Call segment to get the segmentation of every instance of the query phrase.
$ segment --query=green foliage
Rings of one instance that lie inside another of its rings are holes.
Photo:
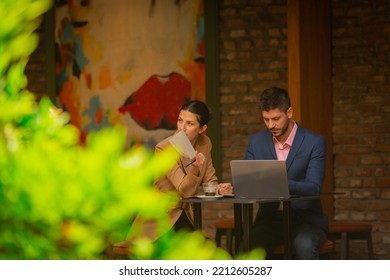
[[[44,99],[31,113],[19,116],[19,121],[9,122],[1,122],[0,200],[0,218],[2,226],[0,230],[0,257],[16,259],[90,259],[101,258],[101,252],[109,245],[124,240],[129,229],[130,222],[137,213],[148,212],[158,219],[178,198],[155,191],[151,186],[156,177],[163,175],[177,161],[177,154],[172,150],[156,155],[142,147],[135,147],[128,151],[124,151],[126,134],[122,127],[109,129],[91,134],[86,145],[82,147],[77,144],[78,133],[75,128],[64,123],[67,119],[66,113],[57,113],[48,100]]]
[[[37,40],[33,32],[39,24],[41,15],[51,7],[52,0],[1,0],[0,6],[0,122],[0,259],[100,259],[108,257],[103,252],[111,245],[124,240],[129,230],[132,219],[137,215],[155,218],[161,228],[168,227],[168,211],[179,199],[173,194],[159,192],[153,186],[153,182],[168,171],[177,161],[179,155],[172,148],[156,154],[144,147],[135,145],[126,151],[126,130],[122,127],[116,127],[89,134],[86,145],[78,145],[79,131],[69,124],[69,115],[56,108],[49,99],[44,98],[37,104],[34,100],[34,95],[24,89],[28,81],[23,72],[29,56],[36,46]],[[156,243],[141,236],[133,245],[132,259],[231,259],[225,251],[216,247],[199,232],[187,233],[168,233]],[[263,258],[262,254],[257,253],[247,258]]]

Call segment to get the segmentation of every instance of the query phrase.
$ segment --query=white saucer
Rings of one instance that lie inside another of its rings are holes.
[[[197,198],[208,200],[212,200],[221,198],[224,196],[222,195],[209,196],[203,195],[198,195]]]

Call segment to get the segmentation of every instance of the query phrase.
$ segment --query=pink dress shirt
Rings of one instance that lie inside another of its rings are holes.
[[[295,136],[296,134],[297,129],[297,125],[294,121],[294,125],[292,130],[285,143],[281,143],[274,137],[273,136],[275,151],[276,151],[277,159],[280,160],[286,160]],[[278,210],[281,211],[283,210],[283,204],[281,201]]]

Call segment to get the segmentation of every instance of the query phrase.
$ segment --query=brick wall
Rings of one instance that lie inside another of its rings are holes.
[[[332,46],[334,113],[333,117],[334,149],[334,181],[335,191],[346,192],[345,196],[335,197],[335,219],[362,220],[372,222],[374,226],[374,248],[377,259],[390,259],[390,85],[390,5],[387,0],[368,1],[364,0],[332,0]],[[230,181],[229,160],[243,158],[247,141],[250,134],[264,128],[257,106],[258,95],[264,89],[271,86],[287,87],[287,0],[219,0],[219,34],[221,141],[223,171],[221,181]],[[45,56],[41,47],[31,58],[28,70],[30,90],[44,94],[43,83],[45,70],[43,66]],[[214,234],[212,223],[216,218],[232,217],[232,207],[213,204],[204,213],[206,234],[213,238]],[[356,242],[351,246],[353,259],[367,258],[365,244]]]
[[[244,159],[247,141],[250,135],[264,128],[258,105],[258,96],[266,87],[275,86],[287,88],[287,0],[261,1],[225,0],[219,2],[219,37],[220,85],[221,121],[222,177],[220,181],[226,182],[231,181],[229,164],[232,159]],[[204,223],[212,237],[214,233],[212,223],[215,218],[227,218],[232,217],[233,213],[232,207],[227,207],[214,211],[220,204],[216,204],[205,211],[210,221]]]
[[[229,163],[231,159],[244,158],[245,148],[249,135],[264,127],[258,108],[258,94],[268,87],[273,86],[287,87],[287,12],[286,1],[280,0],[278,1],[220,1],[219,13],[220,63],[221,128],[223,172],[223,180],[230,180],[230,172]]]
[[[390,259],[390,136],[390,58],[389,54],[390,42],[390,4],[386,1],[333,1],[332,3],[332,78],[334,98],[334,149],[334,183],[335,191],[345,192],[346,196],[340,196],[335,199],[335,219],[346,219],[371,222],[374,226],[373,235],[376,259]],[[259,92],[270,86],[287,87],[287,40],[286,35],[287,1],[243,1],[226,0],[220,2],[219,18],[220,22],[220,70],[221,130],[223,165],[222,181],[230,181],[229,160],[243,157],[248,136],[259,129],[264,129],[256,106]],[[365,243],[353,242],[351,258],[367,258]],[[231,215],[231,209],[225,209],[217,213],[222,217]]]
[[[372,222],[374,226],[373,233],[375,254],[378,259],[390,259],[390,54],[390,3],[386,1],[350,1],[332,0],[333,17],[332,21],[333,45],[332,55],[333,71],[333,108],[334,112],[333,121],[334,146],[333,150],[334,158],[334,182],[335,190],[344,192],[348,195],[337,198],[334,205],[336,219],[347,219]],[[353,247],[354,255],[358,258],[361,252],[367,250],[362,243]]]
[[[41,26],[37,29],[36,33],[39,35],[40,39],[39,43],[34,53],[30,58],[25,70],[25,74],[27,75],[29,83],[27,89],[37,95],[37,99],[41,98],[42,96],[46,95],[47,90],[46,85],[46,74],[47,66],[46,59],[47,61],[46,42],[47,38],[45,32],[45,27],[44,16]]]

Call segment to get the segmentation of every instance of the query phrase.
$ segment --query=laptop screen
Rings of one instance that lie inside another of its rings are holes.
[[[236,198],[260,198],[258,199],[271,198],[275,199],[282,198],[288,198],[289,196],[288,180],[285,161],[275,160],[233,160],[230,162],[232,179],[233,191]]]

